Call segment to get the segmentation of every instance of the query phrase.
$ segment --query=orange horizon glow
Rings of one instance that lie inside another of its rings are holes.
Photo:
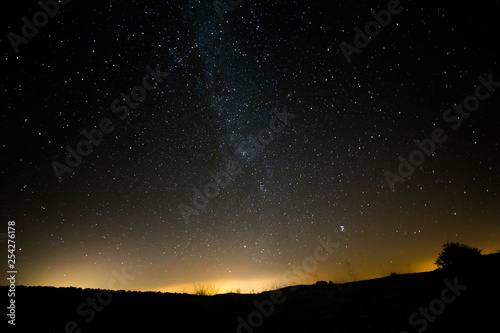
[[[30,279],[18,279],[19,285],[30,286],[44,286],[60,288],[71,287],[86,289],[98,289],[127,290],[141,292],[189,293],[195,294],[195,283],[205,286],[212,286],[218,290],[218,295],[238,291],[243,294],[256,293],[300,284],[309,285],[321,281],[332,282],[338,284],[380,278],[388,275],[393,272],[400,274],[418,273],[432,271],[438,268],[435,264],[436,256],[430,256],[424,259],[415,260],[409,265],[401,261],[383,265],[372,264],[360,267],[360,263],[353,263],[356,275],[350,275],[339,265],[330,265],[327,271],[322,271],[317,275],[308,277],[299,281],[291,278],[291,271],[285,271],[280,274],[269,275],[260,275],[253,277],[236,277],[198,279],[194,278],[188,282],[169,283],[163,284],[150,280],[141,280],[136,278],[127,285],[123,285],[119,283],[110,284],[110,280],[114,280],[113,272],[120,271],[121,268],[115,269],[110,266],[102,267],[95,265],[81,265],[74,263],[66,265],[62,264],[57,267],[51,267],[42,272],[26,272]],[[481,253],[486,254],[497,253],[497,248],[491,247],[486,247]],[[132,271],[126,273],[132,275]],[[151,287],[143,287],[148,284]],[[101,273],[106,270],[106,274]]]
[[[228,278],[205,280],[196,280],[191,282],[168,284],[162,286],[150,288],[138,288],[133,283],[129,286],[123,286],[116,284],[115,290],[127,290],[141,292],[187,293],[190,294],[195,294],[195,284],[206,286],[212,286],[218,290],[217,294],[223,294],[238,291],[243,294],[258,293],[262,292],[300,284],[308,285],[316,283],[316,281],[331,281],[334,283],[344,283],[378,278],[386,276],[388,274],[368,274],[354,280],[349,280],[347,276],[340,275],[338,279],[321,279],[315,280],[311,277],[299,282],[290,278],[286,280],[284,277],[287,272],[283,274],[272,276],[265,276],[249,278]],[[72,287],[86,289],[108,289],[109,280],[113,277],[87,273],[85,276],[75,274],[72,276],[64,275],[61,269],[56,271],[57,278],[46,275],[40,279],[39,283],[30,283],[24,285],[37,286],[47,286],[59,288]],[[435,269],[434,260],[428,259],[413,264],[414,269],[410,272],[401,272],[401,274],[431,271]]]

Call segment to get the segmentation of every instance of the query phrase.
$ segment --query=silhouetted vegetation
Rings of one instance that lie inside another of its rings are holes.
[[[443,245],[443,250],[439,255],[435,263],[440,269],[447,268],[458,268],[464,265],[469,264],[473,262],[481,257],[481,250],[477,249],[461,243],[455,242],[448,242]]]
[[[216,288],[213,284],[209,283],[205,284],[195,282],[194,285],[194,291],[195,295],[202,296],[212,296],[218,294],[220,288]]]

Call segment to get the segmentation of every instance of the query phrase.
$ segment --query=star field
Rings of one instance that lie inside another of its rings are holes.
[[[401,1],[403,10],[347,63],[339,44],[353,43],[355,29],[373,20],[369,12],[388,8],[386,3],[334,1],[243,2],[221,20],[211,1],[183,1],[69,2],[15,54],[7,35],[11,31],[21,35],[22,16],[30,18],[40,9],[35,1],[17,5],[3,20],[1,37],[4,63],[1,151],[2,221],[16,220],[18,250],[19,284],[105,288],[113,270],[125,269],[135,277],[129,289],[173,291],[191,288],[194,281],[213,281],[221,285],[244,289],[278,283],[282,273],[311,254],[319,237],[341,244],[311,279],[342,282],[385,275],[390,271],[413,272],[434,269],[433,262],[444,241],[461,241],[491,252],[498,248],[499,226],[499,87],[455,132],[443,122],[442,113],[465,99],[480,83],[477,78],[491,74],[494,82],[500,81],[496,48],[498,1],[471,4],[466,1],[437,3]],[[406,157],[417,147],[413,141],[428,138],[435,127],[445,128],[448,137],[405,182],[389,187],[383,173],[398,171],[399,155]],[[240,162],[241,172],[186,223],[179,204],[192,205],[194,193],[212,180],[210,174],[226,169],[231,160]],[[66,164],[67,145],[76,150],[78,142],[86,139],[80,132],[97,128],[104,117],[114,128],[77,167],[58,178],[51,163]],[[282,129],[250,159],[248,148],[238,149],[240,144],[258,136],[283,109],[294,115]],[[123,98],[148,75],[147,67],[164,74],[147,82],[157,85],[133,108]],[[116,98],[130,113],[123,119],[110,107]]]

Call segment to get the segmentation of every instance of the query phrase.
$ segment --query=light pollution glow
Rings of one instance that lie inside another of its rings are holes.
[[[194,284],[211,285],[218,289],[218,293],[234,292],[238,289],[243,293],[249,293],[253,290],[259,292],[296,284],[293,278],[292,270],[285,271],[281,274],[275,275],[265,275],[245,278],[241,277],[214,279],[194,279],[188,282],[161,285],[155,282],[149,284],[157,287],[143,288],[141,279],[136,278],[131,270],[125,269],[126,273],[135,277],[126,287],[119,284],[114,284],[115,288],[111,288],[136,291],[152,291],[185,293],[194,293]],[[23,284],[28,285],[63,287],[96,288],[106,289],[110,288],[110,282],[113,276],[111,267],[106,274],[102,273],[105,269],[92,265],[82,265],[75,263],[69,266],[65,265],[56,266],[47,270],[35,278],[24,279]],[[338,263],[336,272],[321,272],[317,277],[311,276],[307,278],[302,278],[300,283],[307,284],[312,284],[319,280],[331,281],[337,283],[351,282],[354,278],[345,269],[341,268],[342,264]],[[434,270],[436,267],[434,263],[435,258],[429,258],[424,260],[417,261],[411,265],[407,265],[406,268],[410,267],[410,271],[406,270],[401,265],[401,270],[395,270],[399,273],[414,273]],[[372,267],[363,274],[357,272],[355,280],[377,278],[388,274],[389,270],[381,272],[381,267]],[[114,270],[119,272],[121,268]]]

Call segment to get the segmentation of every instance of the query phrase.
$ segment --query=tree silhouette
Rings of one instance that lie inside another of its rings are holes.
[[[481,256],[481,249],[473,248],[468,245],[456,242],[448,242],[443,245],[443,250],[439,255],[435,263],[439,268],[443,268],[456,267],[461,266],[465,264],[470,263],[477,259]]]

